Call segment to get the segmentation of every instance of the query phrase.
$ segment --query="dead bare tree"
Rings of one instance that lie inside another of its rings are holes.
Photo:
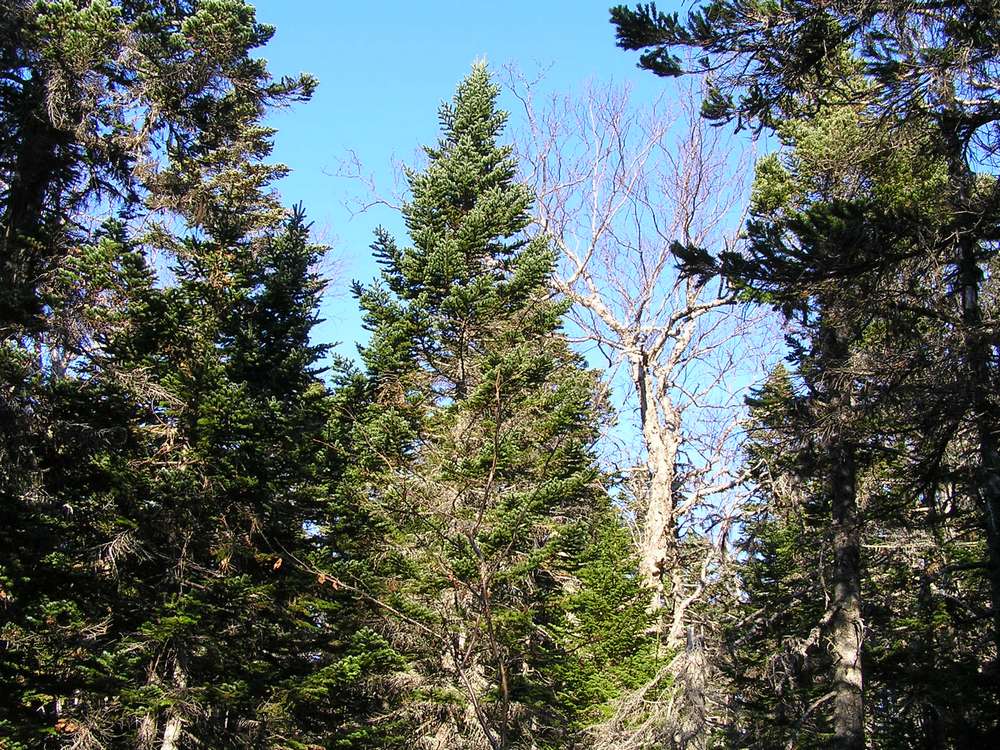
[[[557,291],[572,301],[571,326],[590,355],[602,358],[619,418],[618,429],[609,436],[613,462],[625,468],[632,491],[625,515],[633,521],[641,572],[651,590],[659,637],[674,656],[656,679],[620,702],[618,713],[595,732],[596,747],[703,747],[719,691],[712,683],[712,665],[706,657],[695,612],[713,588],[718,590],[729,555],[727,542],[743,501],[740,442],[746,390],[760,380],[780,340],[765,311],[749,311],[721,280],[681,274],[674,251],[676,245],[702,247],[716,252],[737,247],[752,162],[751,146],[707,125],[697,114],[698,91],[678,89],[643,107],[632,104],[626,87],[590,85],[580,96],[540,95],[541,86],[508,69],[508,84],[523,108],[524,128],[517,144],[525,179],[535,187],[537,229],[551,237],[563,254]]]
[[[673,250],[674,244],[732,250],[738,239],[751,164],[749,146],[708,125],[698,116],[696,91],[678,91],[643,108],[632,104],[625,87],[591,85],[578,97],[557,95],[539,99],[537,83],[509,69],[507,81],[523,108],[524,127],[518,150],[527,181],[535,187],[537,229],[551,236],[564,256],[558,291],[573,302],[571,316],[577,334],[605,359],[620,413],[641,437],[638,446],[625,446],[626,462],[638,466],[642,491],[634,510],[641,571],[653,593],[651,606],[661,612],[661,630],[667,647],[676,648],[683,642],[689,609],[700,599],[723,558],[741,480],[735,459],[746,388],[755,382],[769,358],[762,312],[751,316],[721,280],[680,274]],[[698,548],[699,560],[685,559],[687,538],[711,540]]]

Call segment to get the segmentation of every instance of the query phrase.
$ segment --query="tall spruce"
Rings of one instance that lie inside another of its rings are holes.
[[[958,407],[966,412],[975,434],[977,460],[966,484],[979,503],[990,586],[994,641],[988,661],[995,661],[1000,650],[1000,452],[998,448],[996,400],[992,398],[997,382],[995,330],[984,310],[986,271],[995,257],[1000,186],[990,170],[1000,146],[996,80],[998,9],[993,3],[879,2],[816,3],[800,0],[778,4],[753,0],[713,0],[694,9],[685,20],[660,11],[652,4],[611,9],[620,47],[644,51],[639,65],[667,77],[694,70],[709,73],[713,86],[702,111],[713,119],[758,127],[773,127],[805,104],[813,114],[825,105],[842,103],[850,91],[852,106],[864,107],[871,127],[902,134],[914,128],[928,134],[927,144],[948,168],[940,193],[946,199],[923,227],[916,221],[907,229],[918,243],[904,243],[911,252],[944,259],[950,269],[949,299],[961,315],[962,347],[953,353],[952,367],[965,375]],[[895,251],[883,253],[879,264],[889,268],[900,260]],[[868,85],[859,91],[848,80],[859,74]],[[677,54],[680,50],[692,53],[687,62]],[[856,61],[851,67],[841,64],[846,56]],[[938,421],[953,422],[947,412]]]
[[[365,680],[396,662],[386,643],[364,627],[353,595],[331,595],[318,566],[356,550],[358,518],[338,504],[337,486],[346,461],[340,403],[318,378],[324,348],[309,341],[322,285],[313,268],[323,250],[310,242],[302,212],[285,215],[269,186],[284,168],[266,164],[273,132],[260,124],[267,106],[310,94],[311,78],[272,81],[264,62],[249,55],[272,34],[242,1],[208,0],[199,3],[16,3],[4,9],[3,208],[3,441],[0,448],[4,557],[0,564],[3,631],[0,672],[8,689],[0,702],[0,744],[13,747],[221,747],[370,746],[364,711],[381,703]],[[118,219],[90,232],[86,210],[116,210]]]
[[[815,449],[810,450],[803,394],[797,391],[790,372],[780,364],[751,398],[750,437],[746,449],[756,492],[738,543],[746,555],[736,569],[743,595],[734,618],[728,623],[723,671],[733,680],[734,697],[724,731],[728,747],[776,747],[791,742],[802,748],[825,747],[830,730],[829,711],[824,711],[830,688],[830,657],[820,625],[826,613],[823,586],[829,574],[828,492],[813,466]]]
[[[497,143],[507,116],[496,109],[497,92],[484,65],[478,63],[440,114],[442,134],[423,171],[408,173],[412,195],[403,212],[413,245],[402,249],[382,230],[373,247],[383,269],[380,282],[356,289],[373,339],[363,350],[372,402],[359,420],[364,471],[358,494],[392,529],[381,600],[393,641],[408,660],[410,693],[402,708],[416,746],[457,748],[584,747],[579,728],[598,719],[620,686],[648,668],[644,597],[592,452],[601,416],[593,378],[559,332],[563,305],[550,297],[549,282],[555,259],[545,238],[526,239],[531,194],[516,182],[511,149]]]
[[[137,319],[105,347],[109,360],[97,364],[142,374],[161,395],[133,423],[146,471],[137,475],[147,502],[135,506],[135,487],[126,487],[119,501],[135,515],[135,569],[127,578],[131,620],[115,628],[114,653],[132,667],[132,683],[142,685],[124,715],[141,711],[137,739],[176,748],[195,741],[222,747],[273,747],[321,742],[350,747],[371,746],[363,707],[378,704],[363,682],[396,661],[387,644],[362,626],[352,595],[330,596],[321,563],[351,554],[358,519],[338,503],[337,485],[345,463],[337,403],[319,377],[319,360],[327,348],[310,342],[322,283],[313,268],[324,250],[308,242],[308,228],[300,209],[287,218],[268,189],[279,169],[260,162],[270,151],[271,131],[259,125],[259,109],[246,101],[236,137],[214,143],[176,175],[196,185],[199,199],[186,209],[190,229],[178,237],[158,231],[152,236],[173,260],[174,284],[148,286],[138,302],[155,312]]]

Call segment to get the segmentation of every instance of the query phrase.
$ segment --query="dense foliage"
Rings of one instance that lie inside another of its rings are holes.
[[[503,141],[507,118],[486,65],[477,63],[439,113],[440,137],[408,177],[405,243],[379,228],[372,247],[381,276],[353,288],[370,336],[357,365],[334,358],[313,331],[326,281],[304,208],[284,209],[272,187],[286,169],[268,162],[275,133],[262,123],[270,107],[311,97],[310,76],[275,80],[255,53],[273,33],[243,0],[13,0],[0,14],[0,748],[211,748],[498,750],[686,748],[990,748],[1000,739],[1000,430],[997,262],[1000,222],[997,8],[991,3],[712,0],[683,19],[649,5],[611,10],[621,47],[644,51],[639,65],[663,76],[709,73],[705,116],[777,135],[778,151],[759,160],[739,245],[713,252],[682,228],[665,242],[655,266],[677,262],[689,306],[662,326],[621,325],[613,332],[646,406],[677,389],[708,398],[734,378],[724,369],[696,388],[646,356],[650,342],[691,340],[694,314],[772,309],[785,325],[786,355],[748,400],[743,425],[721,431],[728,452],[692,461],[699,445],[679,439],[624,477],[598,458],[623,437],[604,395],[610,386],[571,345],[560,287],[596,316],[604,304],[581,252],[571,284],[556,284],[560,261],[551,237],[532,228],[535,195],[517,180],[518,157]],[[674,523],[641,526],[655,496],[697,511],[700,533]],[[680,480],[740,452],[718,488]],[[680,414],[669,410],[640,429],[679,429]],[[654,283],[638,308],[667,306]],[[720,289],[716,302],[698,302],[709,283]]]
[[[383,266],[381,282],[356,289],[373,339],[363,350],[372,396],[358,422],[363,450],[359,490],[391,529],[392,567],[385,582],[393,609],[405,614],[393,637],[409,660],[415,696],[407,709],[431,739],[427,747],[576,747],[575,736],[632,677],[644,650],[645,601],[640,586],[627,575],[632,556],[624,545],[592,451],[600,418],[593,378],[559,332],[562,306],[548,297],[554,258],[545,238],[526,239],[531,194],[515,181],[511,149],[495,143],[507,116],[494,107],[498,91],[479,64],[440,113],[442,136],[421,173],[409,173],[412,199],[403,209],[413,246],[402,249],[383,231],[373,247]]]
[[[677,248],[689,273],[720,273],[752,300],[773,305],[790,321],[794,377],[776,376],[760,401],[781,405],[757,412],[765,439],[751,444],[761,501],[758,518],[745,528],[744,601],[755,609],[759,632],[734,651],[739,697],[728,727],[767,732],[763,747],[786,742],[835,747],[957,747],[996,742],[1000,624],[1000,463],[997,450],[997,346],[994,278],[998,190],[993,168],[997,145],[996,8],[994,4],[900,2],[778,3],[719,0],[694,9],[686,20],[650,5],[612,9],[621,47],[644,50],[640,65],[664,77],[706,71],[711,85],[702,112],[714,120],[777,130],[786,150],[759,163],[745,251],[714,256],[697,247]],[[794,596],[811,602],[791,619],[767,619],[776,603]],[[817,571],[812,582],[799,577],[802,569]]]

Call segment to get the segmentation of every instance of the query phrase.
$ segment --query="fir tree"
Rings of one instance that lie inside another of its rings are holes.
[[[2,265],[0,275],[0,336],[16,335],[23,328],[36,332],[52,325],[41,317],[60,313],[47,308],[46,287],[73,241],[83,236],[85,212],[97,201],[118,205],[133,204],[145,197],[159,208],[183,204],[186,184],[169,179],[162,171],[164,150],[167,162],[180,163],[213,139],[232,138],[239,118],[235,110],[249,101],[259,108],[310,95],[315,83],[308,75],[273,81],[263,60],[251,58],[251,51],[268,41],[274,28],[256,22],[253,8],[239,0],[205,0],[196,4],[99,0],[87,3],[15,0],[0,10],[0,174],[3,178],[0,199]]]
[[[960,316],[961,347],[953,352],[951,368],[965,376],[956,409],[964,410],[974,429],[978,462],[966,484],[979,503],[982,532],[986,543],[994,637],[992,653],[1000,653],[1000,452],[997,425],[995,333],[990,325],[987,270],[995,261],[1000,185],[987,168],[1000,148],[997,78],[989,72],[997,65],[997,47],[992,30],[997,27],[998,8],[992,3],[848,2],[832,5],[799,0],[777,3],[754,0],[711,0],[692,10],[686,19],[658,11],[654,3],[611,9],[620,47],[644,50],[639,65],[661,75],[674,76],[689,71],[710,72],[712,85],[702,111],[712,119],[757,127],[773,127],[800,112],[813,116],[829,105],[864,109],[872,138],[891,130],[904,140],[915,131],[926,134],[925,146],[938,156],[946,173],[932,210],[893,229],[910,235],[903,245],[909,255],[943,259],[949,269],[949,300]],[[867,261],[889,273],[899,261],[898,248]],[[840,278],[851,279],[857,268],[840,268]],[[680,49],[695,53],[685,62],[676,54]],[[938,419],[953,423],[953,417],[943,413]],[[866,84],[860,88],[851,80],[860,77]]]
[[[318,361],[326,349],[309,341],[322,284],[312,269],[322,250],[308,241],[308,226],[299,210],[286,220],[264,189],[274,169],[255,164],[253,154],[265,153],[269,131],[255,126],[256,110],[247,108],[244,136],[208,152],[195,171],[205,186],[201,230],[173,240],[175,284],[162,288],[148,283],[134,299],[127,328],[104,344],[105,359],[96,362],[98,378],[116,370],[141,375],[154,396],[151,411],[135,405],[131,429],[138,453],[123,458],[142,469],[124,478],[111,496],[123,522],[134,528],[134,554],[116,563],[118,610],[128,617],[115,622],[103,660],[112,659],[121,709],[109,718],[121,733],[129,716],[138,716],[136,739],[180,747],[190,738],[219,747],[265,747],[353,737],[361,720],[351,702],[366,674],[392,662],[392,655],[378,639],[361,633],[349,601],[330,602],[316,570],[317,559],[334,553],[351,519],[328,517],[342,458],[336,453],[334,406],[319,376]],[[318,704],[325,722],[312,716]]]
[[[249,5],[227,0],[175,4],[154,2],[17,2],[0,9],[0,238],[3,260],[0,272],[0,367],[3,373],[0,434],[0,495],[5,553],[0,563],[4,605],[4,637],[0,657],[2,680],[13,687],[0,699],[0,733],[10,742],[58,744],[63,733],[84,743],[92,729],[97,742],[122,704],[114,690],[128,670],[106,660],[101,650],[134,623],[127,608],[117,606],[136,595],[116,561],[124,554],[146,560],[144,502],[152,441],[136,424],[162,431],[160,449],[170,445],[169,409],[178,403],[145,356],[177,320],[140,253],[154,243],[141,242],[130,228],[151,208],[196,225],[208,180],[189,173],[179,180],[187,165],[241,139],[257,158],[266,154],[270,133],[260,129],[247,140],[247,124],[272,104],[308,96],[314,82],[307,76],[273,82],[264,62],[250,56],[274,31],[257,22]],[[120,221],[92,233],[94,207],[119,214]],[[112,358],[104,355],[115,343],[122,346]]]
[[[309,92],[310,79],[271,83],[263,63],[247,56],[272,33],[240,2],[205,2],[193,9],[91,5],[87,11],[104,11],[111,38],[157,58],[157,76],[94,61],[111,80],[94,118],[111,113],[123,89],[151,96],[180,97],[149,126],[171,128],[165,161],[140,184],[122,182],[121,217],[92,239],[78,232],[64,254],[43,257],[26,280],[17,253],[5,300],[22,300],[4,350],[6,422],[3,447],[4,539],[11,541],[2,572],[7,618],[0,669],[14,687],[0,708],[0,736],[13,746],[185,746],[195,741],[217,747],[295,747],[317,742],[363,747],[365,707],[380,703],[364,682],[395,662],[384,641],[364,628],[353,596],[332,597],[316,566],[351,549],[358,521],[335,503],[344,462],[339,405],[318,377],[325,348],[309,341],[322,284],[313,269],[323,250],[311,243],[301,211],[285,216],[268,185],[284,168],[267,164],[273,131],[259,124],[266,104]],[[56,12],[71,43],[84,43],[78,10],[65,4],[38,4],[38,18],[19,6],[36,31]],[[76,189],[85,168],[83,146],[67,151],[68,181],[43,183],[48,196]],[[148,204],[170,218],[138,235],[139,189]],[[62,328],[34,326],[32,311],[43,298]],[[8,212],[8,243],[35,243]],[[52,225],[65,229],[73,206],[66,204]],[[128,128],[114,131],[108,147],[128,142]]]
[[[365,469],[357,493],[391,528],[391,551],[381,596],[394,631],[393,639],[409,661],[412,684],[404,709],[419,745],[472,748],[573,747],[577,727],[615,692],[616,677],[608,668],[619,668],[642,651],[642,595],[635,580],[597,572],[610,560],[612,567],[633,564],[615,544],[615,521],[592,453],[599,417],[592,378],[559,331],[563,306],[550,298],[548,283],[555,259],[545,239],[525,239],[531,195],[515,181],[510,149],[496,144],[507,116],[496,109],[497,90],[479,63],[440,112],[442,135],[422,172],[409,172],[412,198],[403,211],[413,246],[402,249],[382,230],[373,247],[383,267],[381,282],[356,289],[373,339],[363,350],[372,400],[358,425]],[[598,622],[600,606],[621,612],[615,635]],[[636,637],[623,643],[621,629]]]
[[[751,399],[750,441],[746,447],[748,464],[753,467],[756,492],[739,544],[746,556],[736,570],[743,596],[735,626],[728,627],[725,672],[733,681],[733,708],[726,731],[728,746],[773,747],[792,741],[802,747],[823,747],[829,743],[829,725],[824,704],[830,688],[830,660],[823,641],[824,592],[818,589],[829,573],[827,525],[823,483],[809,464],[815,460],[802,424],[803,397],[797,393],[788,370],[780,364]]]

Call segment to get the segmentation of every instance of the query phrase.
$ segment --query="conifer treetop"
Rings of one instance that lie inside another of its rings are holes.
[[[373,341],[362,352],[370,372],[402,372],[420,361],[439,373],[465,361],[472,342],[492,337],[485,329],[530,310],[535,325],[550,331],[558,327],[561,308],[546,301],[555,258],[546,238],[528,239],[523,232],[530,222],[531,190],[515,181],[516,166],[511,147],[497,144],[508,115],[496,107],[499,90],[480,61],[459,86],[454,98],[439,109],[442,133],[436,146],[425,149],[429,161],[423,171],[407,170],[412,198],[402,209],[412,244],[401,248],[385,230],[377,230],[373,250],[382,267],[381,280],[369,286],[355,285]]]
[[[484,63],[476,63],[468,77],[463,80],[451,102],[443,104],[438,112],[443,132],[436,148],[424,148],[430,162],[423,172],[407,171],[413,199],[404,206],[404,215],[414,246],[408,253],[412,262],[399,268],[407,279],[443,293],[453,283],[466,284],[479,275],[499,268],[522,246],[522,241],[508,242],[528,225],[531,196],[527,187],[514,182],[516,166],[511,147],[497,144],[508,115],[496,107],[499,89],[491,80]]]

